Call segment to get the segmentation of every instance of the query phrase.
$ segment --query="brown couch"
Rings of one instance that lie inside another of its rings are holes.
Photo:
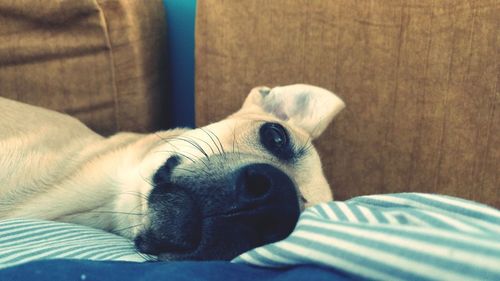
[[[224,117],[239,107],[250,88],[256,85],[281,85],[300,82],[314,84],[333,90],[346,101],[347,107],[317,143],[323,160],[326,174],[333,186],[336,199],[342,200],[356,195],[408,191],[433,192],[460,196],[500,207],[500,170],[499,43],[499,23],[500,6],[496,0],[353,1],[347,0],[316,1],[282,0],[204,0],[198,2],[196,41],[196,105],[198,126]],[[164,126],[166,120],[163,83],[164,15],[161,0],[136,1],[132,0],[2,0],[0,4],[0,95],[73,114],[98,132],[108,134],[121,130],[151,131]]]
[[[48,1],[30,0],[1,0],[0,5],[0,96],[6,97],[72,114],[100,133],[110,134],[120,130],[149,131],[164,127],[166,116],[164,112],[165,85],[162,78],[165,61],[163,56],[165,48],[165,15],[161,0],[136,1],[132,0],[52,0]]]
[[[345,100],[347,107],[317,143],[324,163],[324,169],[333,186],[336,198],[341,200],[357,195],[378,193],[411,191],[441,193],[473,199],[500,207],[500,125],[499,86],[500,36],[499,26],[500,4],[495,0],[356,1],[346,0],[319,1],[261,0],[206,0],[198,2],[196,41],[196,119],[199,126],[223,117],[237,109],[250,89],[256,85],[281,85],[300,82],[318,85],[332,90]]]

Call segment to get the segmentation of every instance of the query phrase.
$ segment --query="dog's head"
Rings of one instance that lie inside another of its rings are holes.
[[[319,156],[310,142],[323,132],[336,114],[344,107],[344,103],[332,93],[322,88],[300,84],[273,88],[259,87],[252,90],[240,110],[222,121],[197,129],[182,131],[169,136],[168,132],[160,136],[163,143],[152,150],[141,164],[141,173],[149,184],[143,184],[139,192],[144,196],[140,203],[144,216],[137,222],[138,226],[127,230],[140,251],[156,255],[163,260],[194,259],[230,259],[251,248],[283,239],[293,230],[301,209],[310,204],[332,200],[331,190],[322,172]],[[129,206],[137,205],[125,200]]]

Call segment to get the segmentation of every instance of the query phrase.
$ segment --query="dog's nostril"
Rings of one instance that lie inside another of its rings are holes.
[[[245,191],[248,197],[253,198],[258,198],[263,196],[267,194],[271,187],[271,182],[269,178],[265,175],[250,168],[245,171],[245,180],[244,185]]]
[[[170,181],[170,178],[173,170],[176,166],[180,164],[181,161],[179,156],[175,155],[174,155],[167,159],[167,160],[156,172],[153,177],[153,182],[155,186],[163,185],[164,184]]]
[[[252,207],[244,204],[251,203],[254,208],[256,204],[265,204],[283,192],[291,191],[293,193],[295,189],[293,184],[285,173],[279,169],[271,165],[262,163],[257,163],[244,166],[238,169],[235,174],[236,178],[235,187],[243,205],[238,207],[247,208]]]

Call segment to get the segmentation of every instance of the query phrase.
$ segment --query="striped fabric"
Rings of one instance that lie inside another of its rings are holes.
[[[383,280],[500,280],[500,211],[484,205],[452,197],[412,193],[378,195],[358,197],[345,202],[331,202],[308,208],[302,215],[294,232],[284,240],[254,249],[239,256],[232,261],[266,267],[286,267],[303,264],[318,265],[341,271],[358,279]],[[22,219],[0,221],[0,268],[34,260],[62,258],[76,259],[145,261],[145,257],[137,253],[129,240],[106,232],[82,226],[64,223]]]
[[[13,219],[0,221],[0,268],[4,268],[10,266],[34,260],[63,258],[74,259],[107,260],[140,261],[145,261],[146,257],[137,253],[131,241],[122,237],[103,231],[83,226],[57,222],[52,222],[39,220],[19,219]]]
[[[301,215],[298,225],[292,234],[284,240],[255,249],[238,256],[233,262],[247,263],[252,265],[277,268],[305,264],[314,264],[339,270],[356,277],[376,280],[500,280],[500,211],[484,205],[452,197],[417,193],[400,193],[402,194],[379,195],[358,197],[344,202],[331,202],[309,208]]]

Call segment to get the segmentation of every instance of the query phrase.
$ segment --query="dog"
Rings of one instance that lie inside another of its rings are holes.
[[[228,260],[252,248],[283,239],[293,230],[302,208],[332,199],[332,193],[323,173],[319,156],[311,141],[320,136],[336,114],[346,106],[341,99],[326,89],[304,84],[296,84],[282,87],[257,87],[252,89],[240,110],[221,121],[196,129],[174,129],[151,134],[121,133],[105,138],[95,133],[76,119],[64,114],[6,99],[0,97],[0,219],[13,218],[34,218],[80,224],[112,232],[131,239],[140,252],[157,256],[159,260]]]

